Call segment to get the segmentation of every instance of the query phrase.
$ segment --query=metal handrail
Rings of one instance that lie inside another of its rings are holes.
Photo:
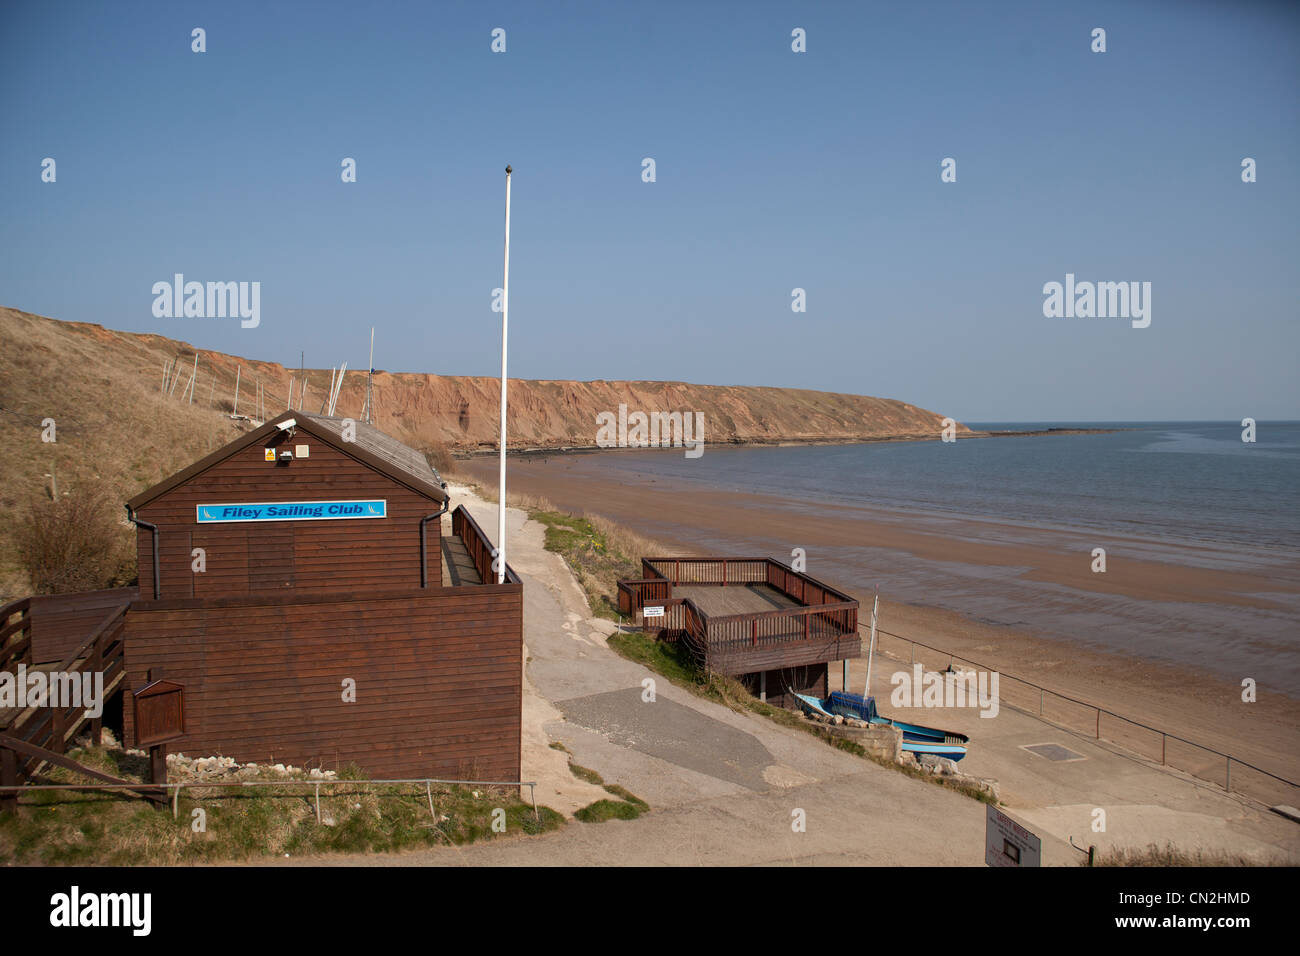
[[[110,790],[143,791],[173,790],[173,816],[176,817],[180,791],[186,788],[201,789],[307,785],[316,788],[317,816],[319,820],[319,790],[321,786],[340,785],[371,786],[405,784],[425,784],[427,788],[434,784],[473,786],[528,786],[536,818],[541,820],[535,794],[536,781],[507,781],[453,780],[432,778],[374,779],[292,779],[275,781],[255,780],[216,782],[183,781],[162,783],[118,784],[103,783],[95,784],[52,784],[0,786],[0,792],[11,791],[18,793],[33,790]]]
[[[1043,695],[1050,694],[1057,698],[1098,712],[1094,739],[1105,739],[1100,734],[1100,716],[1104,714],[1126,723],[1160,735],[1162,739],[1162,766],[1169,766],[1165,757],[1167,741],[1174,740],[1226,760],[1225,791],[1231,792],[1231,765],[1234,763],[1300,791],[1300,784],[1229,754],[1104,708],[1100,706],[1042,686],[1036,683],[947,650],[878,628],[876,632],[909,643],[912,647],[911,663],[915,663],[915,647],[922,647],[949,657],[950,661],[959,661],[1016,681],[1040,692],[1039,711],[1037,715],[1008,701],[1002,702],[1011,709],[1047,720],[1043,712]],[[1190,774],[1210,783],[1216,783],[1188,769]],[[868,625],[858,624],[859,630],[866,630]]]

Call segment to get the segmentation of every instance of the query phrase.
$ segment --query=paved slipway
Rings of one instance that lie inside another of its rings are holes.
[[[526,680],[524,710],[523,779],[538,781],[537,801],[567,814],[609,794],[572,776],[566,754],[549,746],[559,740],[573,753],[573,760],[648,801],[653,811],[636,820],[569,825],[550,834],[395,854],[316,856],[272,861],[282,865],[984,865],[985,806],[974,800],[830,748],[808,735],[704,701],[616,654],[605,645],[612,623],[590,618],[585,598],[561,558],[543,549],[543,527],[508,508],[509,561],[524,580]],[[1090,768],[1073,763],[1052,766],[1019,750],[1019,741],[1059,740],[1077,751],[1084,745],[1046,724],[1004,709],[996,723],[965,714],[979,745],[993,739],[980,724],[997,724],[997,752],[978,773],[1003,779],[1028,765],[1026,797],[1014,796],[1007,802],[1043,836],[1043,864],[1074,864],[1081,856],[1066,842],[1106,844],[1088,831],[1096,799],[1089,791],[1090,772],[1125,782],[1106,789],[1104,805],[1126,832],[1123,842],[1143,843],[1145,834],[1240,852],[1297,857],[1300,827],[1178,778],[1093,748]],[[488,533],[495,538],[496,506],[454,487],[454,499],[466,502]],[[1190,812],[1162,808],[1171,789]]]

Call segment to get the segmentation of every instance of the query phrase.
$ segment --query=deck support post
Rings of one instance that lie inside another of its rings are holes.
[[[762,671],[760,674],[760,701],[766,702],[767,698],[767,686],[766,671]]]
[[[847,658],[842,661],[842,688],[846,693],[849,691],[850,675],[850,663]]]
[[[14,787],[18,785],[17,753],[0,745],[0,786]],[[7,790],[0,793],[0,812],[8,811],[15,812],[18,804],[18,792],[14,790]]]

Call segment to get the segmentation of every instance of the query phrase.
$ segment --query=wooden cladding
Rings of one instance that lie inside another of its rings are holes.
[[[186,733],[172,748],[193,755],[221,754],[240,761],[340,769],[354,762],[373,777],[425,777],[518,780],[520,771],[522,684],[522,587],[512,584],[335,595],[299,592],[218,600],[185,599],[133,604],[128,615],[129,686],[142,688],[147,674],[184,684]],[[128,742],[135,739],[130,706],[123,708]],[[347,680],[355,681],[355,702],[344,701]]]
[[[161,599],[262,593],[287,590],[351,591],[364,589],[389,590],[420,586],[420,520],[444,506],[324,441],[311,440],[311,455],[284,466],[265,461],[261,443],[245,447],[140,506],[139,518],[158,526]],[[301,520],[197,524],[196,507],[201,504],[342,500],[385,499],[388,517],[380,519]],[[428,580],[441,580],[440,521],[426,523]],[[137,541],[140,580],[148,588],[153,576],[151,531],[140,528]],[[200,558],[204,570],[194,570]]]

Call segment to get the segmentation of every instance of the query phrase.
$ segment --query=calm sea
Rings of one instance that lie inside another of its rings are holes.
[[[789,500],[860,504],[901,511],[988,517],[1053,528],[1130,534],[1154,538],[1243,545],[1252,548],[1300,550],[1300,422],[1258,423],[1255,443],[1244,443],[1239,423],[1036,423],[968,422],[976,430],[1028,430],[1061,427],[1125,429],[1107,434],[1032,436],[973,440],[775,448],[732,448],[707,445],[705,455],[695,460],[668,454],[609,456],[601,463],[610,474],[662,475],[676,482],[783,496]]]
[[[842,514],[845,506],[899,513],[951,532],[948,515],[967,520],[963,533],[988,542],[1014,542],[1023,526],[1045,529],[1056,547],[1086,555],[1098,540],[1122,536],[1124,555],[1171,564],[1261,574],[1260,593],[1244,603],[1180,602],[1138,596],[1106,595],[1027,577],[1021,569],[924,558],[864,541],[850,548],[807,542],[836,583],[867,594],[875,583],[892,599],[949,608],[991,622],[1028,628],[1042,635],[1219,672],[1228,677],[1267,672],[1284,692],[1300,697],[1300,530],[1300,422],[1260,422],[1254,443],[1244,443],[1238,422],[1093,423],[1072,426],[1124,429],[1104,434],[1003,437],[971,440],[775,448],[710,447],[696,460],[673,451],[597,454],[573,462],[575,479],[585,472],[630,486],[665,481],[677,492],[692,487],[778,495],[790,513]],[[735,552],[787,554],[791,545],[757,523],[747,531],[711,538],[709,546]],[[609,514],[652,536],[667,532],[689,541],[694,529],[675,525],[671,508],[653,514]],[[1050,427],[1034,423],[968,422],[981,430],[1028,430]]]

